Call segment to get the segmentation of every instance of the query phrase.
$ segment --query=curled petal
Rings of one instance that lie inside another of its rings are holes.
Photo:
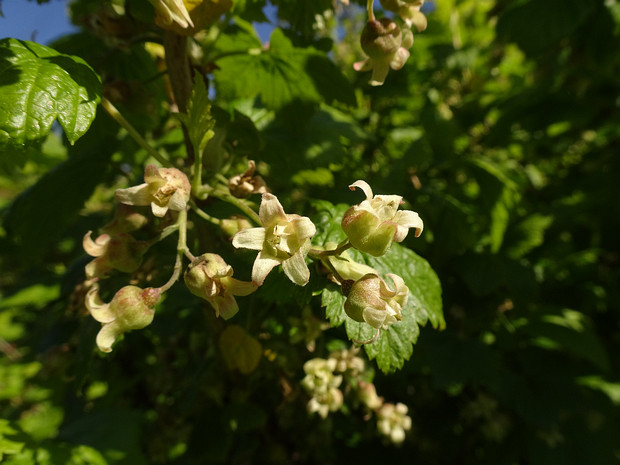
[[[397,292],[397,287],[393,290],[390,289],[387,284],[383,279],[380,279],[380,295],[382,299],[388,299],[393,297],[396,296]],[[387,275],[393,278],[391,279],[394,280],[393,276],[396,276],[394,275]]]
[[[184,193],[180,190],[176,190],[174,194],[171,197],[168,203],[168,209],[175,211],[181,211],[186,209],[187,203]]]
[[[236,248],[244,248],[254,250],[262,250],[265,239],[265,228],[250,228],[238,232],[233,238],[232,244]]]
[[[98,257],[88,263],[85,267],[85,274],[88,279],[96,277],[104,277],[113,269],[111,265],[109,260],[105,257]]]
[[[410,49],[414,42],[414,36],[412,32],[412,31],[407,29],[403,34],[403,38],[400,46],[406,49]]]
[[[373,197],[373,192],[369,184],[365,181],[361,180],[357,180],[357,181],[350,185],[349,184],[349,189],[354,191],[356,187],[362,189],[362,190],[366,196],[366,200],[371,200]]]
[[[300,249],[292,256],[282,262],[283,270],[289,279],[297,285],[304,286],[309,282],[310,272],[306,263],[302,250]]]
[[[259,218],[264,226],[272,225],[280,220],[286,220],[286,215],[282,206],[277,197],[270,193],[262,193],[262,199],[259,211]]]
[[[224,319],[227,320],[233,317],[239,310],[238,305],[234,297],[230,294],[227,293],[216,297],[210,301],[216,312],[216,316],[220,316]]]
[[[252,271],[252,282],[258,286],[262,285],[266,277],[273,268],[282,262],[267,254],[262,251],[260,251],[254,263]]]
[[[403,210],[396,213],[394,217],[394,221],[401,227],[407,228],[415,228],[415,237],[419,237],[423,230],[424,226],[423,221],[417,213],[412,211],[407,210]],[[400,242],[404,239],[404,235],[400,240],[395,236],[395,241]],[[399,231],[397,235],[401,232]],[[406,231],[405,234],[406,237]]]
[[[154,184],[158,186],[158,187],[163,185],[166,183],[166,179],[162,175],[159,168],[155,165],[151,164],[147,164],[145,168],[144,178],[147,184]]]
[[[293,228],[298,239],[302,240],[308,238],[312,237],[316,232],[316,227],[310,219],[306,217],[298,217],[291,220],[290,223]]]
[[[154,216],[159,217],[164,217],[168,210],[168,206],[161,206],[154,202],[152,202],[151,205],[152,211]]]
[[[382,280],[381,287],[381,293],[383,296],[385,291],[387,296],[387,292],[389,292],[391,297],[400,294],[407,293],[408,289],[402,277],[392,273],[386,274],[392,281],[394,285],[394,291],[388,290],[386,283]]]
[[[112,321],[112,322],[104,324],[97,335],[96,339],[96,343],[99,349],[103,352],[108,353],[112,351],[112,346],[116,340],[119,335],[123,333],[122,329],[116,321]]]
[[[114,320],[116,317],[109,307],[109,304],[103,303],[98,294],[98,287],[94,286],[87,293],[85,299],[85,304],[94,319],[102,323],[108,323]]]
[[[123,204],[139,206],[145,206],[150,204],[152,200],[152,193],[148,184],[144,183],[139,185],[130,187],[125,189],[117,189],[115,192],[115,199],[119,202]]]
[[[83,247],[86,252],[90,255],[94,257],[98,257],[104,254],[106,250],[106,247],[110,240],[110,236],[107,234],[103,234],[97,237],[95,241],[92,240],[91,235],[92,231],[88,231],[83,239]]]
[[[411,53],[405,48],[401,47],[395,53],[392,58],[390,62],[390,67],[395,70],[401,69],[405,64]]]

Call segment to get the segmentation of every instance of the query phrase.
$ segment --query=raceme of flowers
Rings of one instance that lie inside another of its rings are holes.
[[[219,318],[230,319],[240,310],[236,298],[246,296],[256,291],[272,270],[281,265],[283,273],[296,285],[305,286],[310,278],[309,259],[321,261],[335,282],[342,285],[342,292],[347,296],[344,306],[346,314],[355,321],[366,323],[379,331],[401,320],[403,307],[407,304],[409,290],[400,276],[388,272],[389,285],[371,266],[355,262],[346,251],[349,246],[377,257],[386,253],[393,242],[402,242],[412,227],[417,238],[423,230],[423,222],[416,212],[398,209],[403,202],[402,197],[395,195],[375,195],[368,183],[359,179],[349,186],[350,190],[361,189],[367,198],[346,211],[340,224],[348,240],[342,244],[327,244],[323,247],[313,248],[311,241],[318,229],[308,217],[286,213],[277,197],[269,192],[263,179],[255,175],[255,164],[251,161],[246,172],[231,179],[227,186],[233,196],[238,198],[261,192],[261,201],[257,217],[261,227],[251,227],[247,220],[239,216],[218,223],[224,232],[232,235],[232,246],[258,252],[253,264],[250,282],[233,278],[233,270],[219,254],[205,253],[195,258],[184,243],[191,189],[187,175],[175,168],[159,168],[154,165],[146,165],[143,184],[115,191],[115,197],[119,204],[114,220],[101,229],[101,233],[94,240],[90,231],[84,236],[83,245],[86,252],[96,258],[86,265],[86,276],[93,286],[87,295],[86,304],[93,317],[104,324],[96,342],[101,350],[108,351],[120,334],[132,329],[139,329],[149,324],[154,316],[154,308],[160,297],[179,277],[182,264],[179,254],[170,282],[160,288],[149,288],[148,295],[144,297],[140,288],[131,285],[121,289],[109,304],[104,304],[98,296],[99,282],[114,271],[134,273],[141,267],[143,256],[154,242],[176,231],[183,240],[177,251],[192,259],[184,274],[184,282],[189,291],[209,303]],[[167,227],[152,241],[138,241],[130,233],[144,227],[147,218],[131,207],[149,207],[154,217],[168,216],[176,223]],[[315,398],[312,410],[324,415],[340,403],[335,384]],[[158,299],[152,298],[156,290]]]
[[[309,360],[303,366],[305,375],[300,383],[308,398],[306,406],[309,414],[317,414],[324,419],[331,413],[339,411],[345,403],[345,398],[352,397],[350,405],[360,405],[366,411],[376,416],[378,433],[394,444],[400,444],[405,440],[406,434],[411,428],[411,419],[408,415],[408,408],[405,404],[399,403],[394,404],[386,402],[377,393],[375,385],[369,380],[369,373],[366,369],[363,359],[357,356],[359,349],[354,348],[349,350],[332,351],[326,359],[317,357]]]

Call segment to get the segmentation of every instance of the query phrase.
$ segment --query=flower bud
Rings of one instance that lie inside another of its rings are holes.
[[[251,228],[253,226],[251,222],[246,218],[238,215],[235,215],[230,218],[224,219],[221,220],[220,225],[221,229],[227,237],[231,238],[237,233],[242,230]]]
[[[363,30],[361,36],[361,45],[363,50],[371,59],[378,60],[382,60],[392,55],[398,50],[401,45],[402,39],[401,31],[397,24],[392,20],[384,17],[377,20],[369,20]]]
[[[98,287],[94,286],[87,292],[85,303],[93,318],[103,324],[96,338],[96,342],[100,350],[104,352],[111,352],[111,348],[118,336],[125,332],[146,327],[153,321],[155,308],[161,297],[161,291],[157,288],[148,288],[144,289],[134,286],[126,286],[120,289],[109,303],[103,303],[98,294]]]
[[[403,280],[398,275],[388,274],[394,285],[394,290],[389,289],[384,280],[375,274],[367,274],[353,284],[344,305],[345,311],[349,317],[358,322],[365,322],[377,329],[386,328],[390,325],[402,319],[401,311],[408,299],[408,289]]]
[[[364,181],[359,180],[348,187],[353,190],[357,187],[361,188],[367,196],[365,201],[348,209],[343,217],[341,225],[351,244],[360,251],[368,253],[374,256],[382,256],[387,252],[393,241],[400,242],[404,240],[408,233],[408,228],[415,228],[417,238],[423,230],[423,223],[418,214],[410,210],[398,211],[399,206],[402,202],[402,197],[395,195],[379,195],[373,196],[372,188]]]
[[[376,410],[380,408],[383,404],[383,398],[378,396],[374,384],[363,381],[359,381],[358,384],[359,389],[358,393],[360,400],[368,409],[372,410]]]
[[[128,273],[134,272],[141,265],[143,256],[149,246],[147,242],[137,241],[130,235],[126,233],[120,233],[115,235],[103,234],[93,241],[91,238],[91,230],[83,237],[83,248],[89,255],[97,257],[87,264],[85,268],[86,275],[88,279],[95,277],[102,277],[108,274],[113,269],[123,272]]]
[[[245,198],[254,193],[263,193],[270,192],[263,178],[258,175],[254,175],[256,168],[255,162],[252,160],[248,160],[248,169],[243,174],[232,177],[229,181],[228,186],[231,193],[234,197],[241,198]]]
[[[192,261],[184,275],[185,284],[192,294],[204,299],[210,303],[216,312],[216,315],[228,320],[237,313],[239,308],[234,296],[245,296],[255,291],[258,287],[250,282],[240,281],[232,277],[233,269],[218,254],[206,253]]]

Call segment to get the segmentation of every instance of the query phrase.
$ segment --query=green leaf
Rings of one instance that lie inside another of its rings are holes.
[[[64,425],[61,429],[58,437],[68,442],[82,444],[91,451],[97,450],[102,451],[107,461],[111,464],[122,464],[143,465],[147,463],[140,442],[140,437],[142,418],[142,414],[131,410],[113,409],[106,409],[80,416],[74,422]],[[92,463],[99,465],[106,462],[97,461]]]
[[[14,246],[15,258],[21,260],[31,260],[39,258],[43,251],[58,238],[75,217],[97,185],[104,179],[110,168],[110,157],[118,143],[113,131],[117,129],[112,120],[104,116],[97,119],[92,130],[77,144],[69,149],[70,157],[45,174],[31,187],[15,199],[4,219],[4,226]]]
[[[222,57],[217,61],[219,69],[214,72],[215,83],[218,94],[224,99],[230,101],[239,99],[260,97],[263,104],[269,109],[279,109],[295,101],[308,102],[316,102],[336,100],[351,105],[356,101],[350,84],[335,65],[322,53],[312,48],[296,48],[280,29],[275,29],[271,36],[268,49],[264,50],[251,48],[247,53],[237,53]]]
[[[585,315],[577,311],[569,309],[564,309],[560,311],[556,310],[548,313],[533,315],[523,329],[532,336],[531,344],[551,350],[559,350],[573,355],[578,358],[586,360],[597,366],[601,371],[608,371],[610,367],[609,355],[596,332],[591,320]]]
[[[211,115],[211,105],[206,86],[201,75],[197,73],[194,83],[192,94],[188,103],[187,111],[187,115],[180,115],[181,119],[187,127],[188,133],[196,154],[201,154],[204,150],[209,140],[213,137],[213,129],[215,122]]]
[[[23,147],[42,139],[50,132],[53,122],[58,120],[71,144],[85,134],[95,117],[97,106],[101,98],[101,83],[99,77],[87,63],[78,57],[61,54],[50,48],[31,42],[14,39],[1,39],[0,44],[0,147],[8,146]]]
[[[413,352],[413,346],[417,341],[420,332],[413,308],[408,303],[402,311],[403,319],[399,322],[390,326],[387,330],[381,330],[377,341],[363,345],[370,360],[375,359],[380,370],[387,374],[402,368],[404,362],[410,358]],[[345,323],[347,334],[350,338],[361,342],[371,340],[376,333],[376,329],[365,323],[358,323],[348,317]]]
[[[105,460],[101,453],[90,447],[83,445],[74,445],[65,443],[51,442],[44,442],[36,447],[30,447],[11,457],[8,461],[2,463],[8,465],[29,465],[33,464],[42,465],[54,465],[58,464],[69,465],[108,465],[109,462]]]
[[[9,454],[16,454],[20,452],[24,447],[24,443],[22,442],[15,441],[6,437],[7,436],[11,436],[17,434],[17,431],[11,427],[8,421],[0,418],[0,460],[2,460],[4,455]]]
[[[260,22],[267,22],[268,20],[264,13],[264,11],[266,0],[233,0],[233,8],[232,10],[233,14],[241,16],[247,21]]]
[[[297,0],[293,1],[285,0],[275,0],[271,2],[278,6],[278,17],[287,22],[297,31],[301,32],[305,36],[310,36],[314,34],[314,27],[317,22],[317,17],[321,17],[328,10],[334,9],[332,0]]]
[[[490,248],[492,253],[497,253],[500,249],[504,240],[504,235],[507,229],[511,215],[519,201],[521,197],[517,182],[510,177],[508,169],[488,159],[477,158],[470,161],[477,169],[481,170],[481,175],[478,176],[481,192],[481,198],[486,205],[490,208],[490,213],[491,221],[489,227],[489,236]]]
[[[539,214],[534,214],[527,217],[522,221],[512,230],[508,231],[507,236],[507,243],[510,239],[509,245],[506,248],[508,256],[516,259],[520,258],[535,248],[543,244],[545,231],[549,228],[553,221],[553,217]]]

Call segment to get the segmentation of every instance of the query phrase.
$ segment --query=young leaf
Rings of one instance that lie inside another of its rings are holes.
[[[209,140],[213,135],[212,129],[216,121],[211,116],[211,105],[206,86],[202,77],[197,74],[194,83],[192,94],[188,103],[187,114],[180,115],[182,121],[187,127],[190,139],[194,148],[195,153],[199,154],[203,152]]]
[[[57,119],[64,130],[68,139],[72,144],[88,130],[95,116],[97,106],[101,98],[101,85],[100,78],[87,63],[78,57],[61,54],[50,48],[31,42],[8,38],[0,40],[0,147],[23,147],[44,138],[52,128],[53,122]]]

